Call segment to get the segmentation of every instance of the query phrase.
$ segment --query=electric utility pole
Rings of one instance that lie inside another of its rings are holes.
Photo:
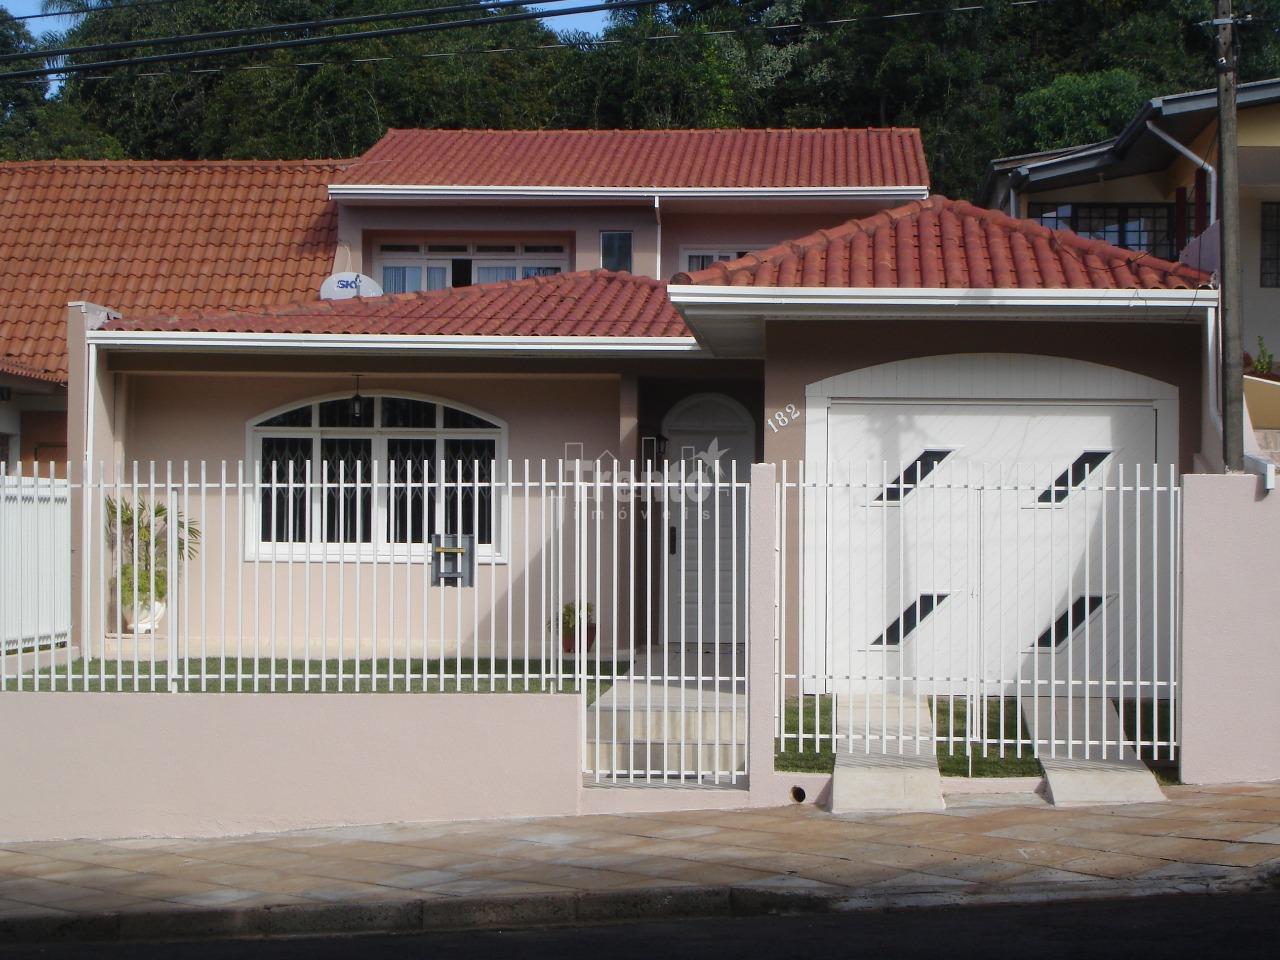
[[[1227,471],[1243,471],[1243,306],[1241,285],[1237,148],[1237,39],[1232,0],[1217,0],[1214,24],[1217,40],[1217,88],[1219,135],[1218,207],[1221,261],[1219,269],[1222,349],[1221,386],[1224,466]]]

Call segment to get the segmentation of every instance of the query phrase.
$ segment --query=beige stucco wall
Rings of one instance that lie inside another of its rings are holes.
[[[1182,779],[1192,784],[1280,779],[1280,747],[1273,733],[1280,727],[1280,699],[1275,692],[1276,677],[1280,677],[1280,650],[1268,612],[1280,564],[1280,493],[1265,494],[1257,476],[1187,475],[1183,480],[1183,567],[1182,654],[1178,714]]]
[[[768,324],[765,396],[765,416],[792,404],[804,410],[807,385],[843,373],[891,361],[931,355],[979,353],[1025,353],[1084,360],[1131,371],[1175,385],[1179,388],[1180,463],[1187,470],[1199,445],[1201,378],[1201,331],[1195,322],[1184,325],[1124,323],[870,320],[866,321],[773,321]],[[765,460],[776,463],[804,458],[804,423],[794,423],[778,431],[765,430]]]
[[[169,609],[157,638],[121,630],[112,582],[93,582],[86,634],[91,652],[103,649],[108,656],[166,657],[171,635],[181,657],[236,655],[271,657],[351,658],[355,656],[435,658],[441,656],[536,657],[559,640],[550,626],[561,604],[573,600],[571,558],[562,579],[549,545],[556,529],[555,492],[512,490],[509,535],[502,557],[478,560],[475,587],[457,590],[429,586],[429,566],[395,551],[375,562],[256,560],[243,514],[252,512],[236,485],[238,464],[246,458],[246,424],[266,411],[322,394],[350,392],[354,383],[348,375],[280,373],[269,374],[114,374],[127,387],[124,413],[117,422],[127,498],[136,461],[144,500],[154,461],[157,480],[182,480],[185,461],[192,487],[173,503],[205,533],[198,557],[185,566],[180,590],[170,590]],[[362,376],[361,390],[416,393],[474,407],[506,422],[514,478],[523,481],[525,459],[535,480],[544,458],[552,481],[569,444],[590,459],[618,450],[622,430],[620,378],[614,375],[498,376],[396,375]],[[612,597],[596,596],[593,579],[588,598],[595,608],[600,649],[606,657],[627,656],[634,640],[629,625],[613,615]],[[628,526],[606,510],[598,523],[607,548],[615,534],[624,545]],[[611,588],[614,552],[606,548],[602,583]],[[576,517],[572,505],[561,510],[561,530],[571,531]],[[105,527],[100,498],[89,526],[96,531]],[[226,461],[229,489],[219,491],[222,462]],[[199,487],[201,462],[210,488],[202,497]],[[94,542],[95,563],[103,562],[104,543]],[[530,503],[528,528],[524,522],[526,497]],[[595,513],[586,521],[595,535]]]
[[[426,233],[471,239],[526,238],[533,234],[564,238],[570,245],[570,270],[600,269],[600,232],[606,230],[630,230],[633,234],[633,272],[657,277],[657,220],[651,202],[647,205],[570,207],[459,206],[403,207],[372,207],[343,205],[339,209],[339,239],[334,269],[371,273],[374,237],[393,242],[396,235],[409,236]]]
[[[573,814],[582,780],[578,771],[579,701],[572,695],[322,695],[306,696],[165,694],[9,693],[0,696],[0,730],[40,730],[40,737],[0,737],[0,832],[0,840],[158,836],[210,836],[347,824]]]

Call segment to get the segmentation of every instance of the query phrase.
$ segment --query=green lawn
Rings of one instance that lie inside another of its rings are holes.
[[[935,701],[935,722],[938,738],[938,764],[943,776],[1009,777],[1042,775],[1039,761],[1025,753],[1019,758],[1016,747],[1006,745],[1004,758],[998,757],[998,743],[990,744],[984,757],[981,744],[967,744],[965,738],[968,728],[966,705],[963,699]],[[781,740],[775,741],[775,766],[778,771],[831,773],[836,756],[829,739],[832,728],[832,698],[828,696],[806,696],[804,704],[804,724],[800,724],[800,697],[789,698],[785,706],[785,730],[792,735],[784,745]],[[1006,740],[1016,739],[1021,726],[1015,699],[1004,699],[1004,725]],[[996,742],[1001,723],[1001,700],[988,700],[987,739]],[[954,750],[944,741],[953,734],[955,739]],[[803,733],[803,745],[794,735],[797,730]],[[815,734],[821,730],[822,742],[816,741]]]
[[[177,662],[176,683],[179,690],[225,693],[254,692],[255,666],[259,692],[309,692],[356,693],[383,692],[506,693],[577,692],[572,659],[562,663],[562,680],[537,678],[541,663],[528,662],[530,680],[524,681],[526,664],[523,660],[455,659],[425,661],[426,681],[423,659],[360,660],[358,680],[356,660],[302,660],[235,658],[220,659],[210,658]],[[99,692],[168,692],[170,677],[167,663],[158,660],[153,677],[150,662],[138,661],[136,681],[133,662],[72,660],[69,681],[65,662],[39,671],[35,677],[8,678],[5,689]],[[597,684],[589,680],[584,686],[590,703],[612,685],[611,680]],[[623,676],[630,665],[619,662],[618,673]],[[201,684],[202,670],[207,679]]]

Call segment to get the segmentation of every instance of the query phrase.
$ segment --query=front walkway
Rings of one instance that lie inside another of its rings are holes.
[[[163,937],[339,930],[394,930],[796,909],[849,909],[861,906],[1078,896],[1105,896],[1212,889],[1255,882],[1280,864],[1280,783],[1216,788],[1170,787],[1170,803],[1055,810],[1032,797],[954,797],[945,813],[833,817],[808,805],[772,809],[328,829],[215,840],[141,840],[0,844],[0,939]]]

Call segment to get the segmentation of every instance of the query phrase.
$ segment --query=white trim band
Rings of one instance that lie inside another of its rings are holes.
[[[968,309],[973,307],[1022,308],[1114,309],[1160,307],[1216,306],[1219,298],[1217,289],[1113,289],[901,288],[768,287],[671,284],[667,293],[674,305],[737,307],[745,308],[802,306],[881,307],[911,308],[922,307]]]
[[[820,187],[620,187],[517,185],[490,186],[351,184],[330,184],[327,191],[331,199],[409,200],[452,199],[535,199],[648,200],[652,198],[725,198],[742,199],[780,197],[792,198],[907,201],[927,199],[930,191],[928,185]]]
[[[462,336],[440,335],[232,333],[224,332],[91,330],[86,333],[86,342],[99,346],[155,350],[195,350],[218,351],[253,350],[263,352],[429,352],[521,355],[557,353],[626,354],[638,353],[664,355],[696,354],[702,351],[694,337],[513,336]]]

